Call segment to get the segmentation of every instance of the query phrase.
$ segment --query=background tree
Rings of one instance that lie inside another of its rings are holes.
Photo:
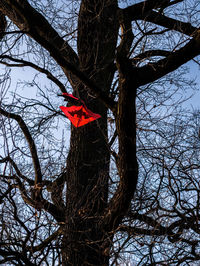
[[[179,95],[194,84],[186,79],[186,70],[183,65],[200,54],[200,36],[198,27],[199,11],[199,1],[158,1],[150,0],[127,4],[116,0],[78,1],[43,1],[1,0],[0,4],[1,40],[1,51],[0,62],[4,66],[1,78],[1,176],[1,239],[0,248],[1,264],[24,265],[102,265],[126,263],[130,260],[138,265],[177,264],[200,260],[198,241],[199,233],[199,184],[198,179],[199,161],[198,110],[193,114],[183,112],[181,105],[183,100]],[[58,109],[62,101],[56,97],[59,92],[71,92],[86,102],[88,108],[102,116],[102,118],[83,127],[77,128],[71,127],[70,146],[66,138],[66,125],[63,136],[60,129],[68,122]],[[13,91],[10,69],[17,67],[31,67],[35,74],[31,81],[27,79],[18,84]]]

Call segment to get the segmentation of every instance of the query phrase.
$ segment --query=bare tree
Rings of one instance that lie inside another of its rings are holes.
[[[127,264],[129,260],[138,265],[157,265],[189,263],[200,260],[198,239],[199,235],[199,184],[198,180],[199,162],[199,113],[184,113],[181,106],[185,89],[194,85],[186,76],[187,70],[183,65],[191,60],[199,61],[197,57],[200,53],[199,12],[199,2],[186,0],[160,1],[148,0],[129,4],[124,1],[110,0],[52,1],[0,0],[0,27],[1,48],[0,63],[4,66],[1,78],[1,136],[0,156],[1,216],[0,263],[15,265],[110,265]],[[102,116],[98,120],[78,128],[71,126],[70,145],[66,139],[66,127],[62,136],[61,127],[68,122],[59,109],[61,101],[56,94],[71,92],[86,103],[87,107]],[[19,68],[34,68],[33,80],[25,79],[12,90],[12,71]],[[32,92],[25,97],[21,91],[22,87]]]

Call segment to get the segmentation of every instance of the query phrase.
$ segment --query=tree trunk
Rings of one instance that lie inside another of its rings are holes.
[[[110,158],[107,137],[107,108],[100,102],[94,98],[88,95],[84,86],[80,84],[79,88],[74,88],[75,93],[85,101],[88,108],[102,116],[102,118],[83,127],[77,128],[72,127],[71,132],[70,148],[67,163],[67,191],[66,202],[67,206],[66,213],[66,221],[65,234],[63,240],[63,247],[62,251],[63,265],[109,265],[109,248],[110,244],[106,233],[100,227],[101,216],[107,205],[108,195],[109,166]],[[90,1],[84,0],[81,5],[79,14],[78,33],[78,48],[81,70],[91,78],[105,93],[109,93],[113,77],[113,73],[112,69],[117,41],[118,27],[116,20],[117,5],[117,1],[113,0],[108,0]]]

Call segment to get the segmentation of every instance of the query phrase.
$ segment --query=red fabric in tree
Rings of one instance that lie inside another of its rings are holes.
[[[97,114],[94,113],[87,108],[82,100],[80,100],[72,95],[67,93],[63,93],[63,96],[67,96],[67,98],[72,98],[76,100],[79,102],[81,101],[83,104],[79,106],[69,106],[71,107],[60,106],[60,109],[64,112],[67,117],[75,127],[79,127],[87,124],[101,117],[101,115]]]
[[[72,98],[78,101],[79,101],[79,99],[71,94],[65,93],[61,94],[65,97],[70,98]]]

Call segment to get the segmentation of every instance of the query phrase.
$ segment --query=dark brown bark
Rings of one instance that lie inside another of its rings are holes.
[[[0,42],[5,35],[5,32],[7,24],[7,22],[5,17],[0,11]]]
[[[64,247],[63,252],[63,265],[108,265],[109,261],[109,251],[105,232],[99,227],[103,212],[107,205],[110,155],[107,137],[107,108],[98,100],[88,95],[83,85],[75,89],[75,93],[84,100],[89,108],[93,111],[100,114],[102,118],[84,127],[76,129],[72,127],[71,134],[70,150],[67,162],[67,202],[65,236],[63,242]],[[83,1],[80,8],[78,30],[78,52],[80,60],[80,69],[107,95],[108,95],[113,77],[112,64],[113,64],[117,38],[118,28],[116,21],[117,1],[107,1],[102,0],[91,3],[90,1]]]

